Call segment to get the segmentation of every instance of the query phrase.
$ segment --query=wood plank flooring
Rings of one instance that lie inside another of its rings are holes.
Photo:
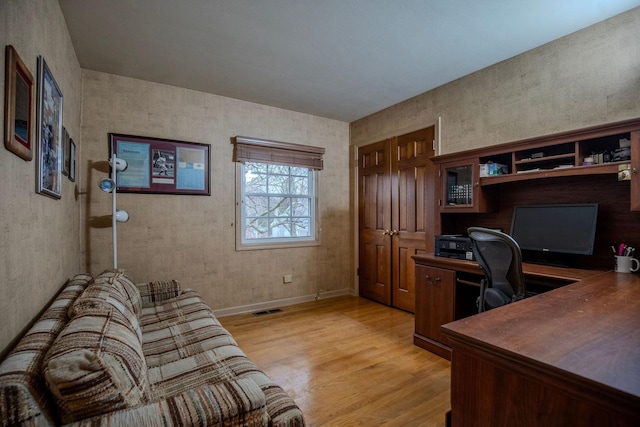
[[[443,359],[413,345],[414,315],[361,298],[347,296],[282,307],[282,312],[258,316],[251,314],[227,316],[219,319],[223,326],[231,332],[244,352],[277,383],[287,391],[301,408],[308,426],[423,426],[444,427],[445,415],[450,406],[450,363]]]

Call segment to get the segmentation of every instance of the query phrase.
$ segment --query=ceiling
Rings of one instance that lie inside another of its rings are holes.
[[[351,122],[473,72],[516,55],[640,5],[639,0],[267,0],[59,0],[81,68],[167,84],[343,121]]]

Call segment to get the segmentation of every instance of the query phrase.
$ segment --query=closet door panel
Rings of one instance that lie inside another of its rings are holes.
[[[391,304],[391,238],[390,234],[391,220],[390,159],[390,146],[387,140],[364,147],[359,150],[358,194],[359,200],[359,292],[361,296],[389,305]]]
[[[429,158],[432,154],[433,128],[428,128],[398,137],[392,147],[393,156],[392,163],[392,306],[411,312],[415,312],[415,265],[412,256],[418,253],[424,253],[426,247],[427,209],[433,209],[427,203],[428,180],[432,179],[433,167]]]

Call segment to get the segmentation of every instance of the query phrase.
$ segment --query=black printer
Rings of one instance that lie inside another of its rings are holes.
[[[475,260],[472,249],[472,243],[470,238],[457,234],[459,235],[441,235],[435,237],[435,256],[467,260]]]

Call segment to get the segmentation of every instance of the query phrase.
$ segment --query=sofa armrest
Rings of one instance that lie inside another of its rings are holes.
[[[160,281],[154,281],[135,284],[140,292],[142,304],[147,304],[162,301],[179,296],[182,292],[179,282],[176,280],[164,280]]]
[[[122,427],[138,425],[150,427],[195,426],[266,426],[270,423],[266,407],[266,398],[259,386],[252,380],[244,378],[238,378],[215,384],[209,384],[186,391],[180,394],[130,409],[120,410],[68,424],[66,427],[95,427],[99,426]]]

